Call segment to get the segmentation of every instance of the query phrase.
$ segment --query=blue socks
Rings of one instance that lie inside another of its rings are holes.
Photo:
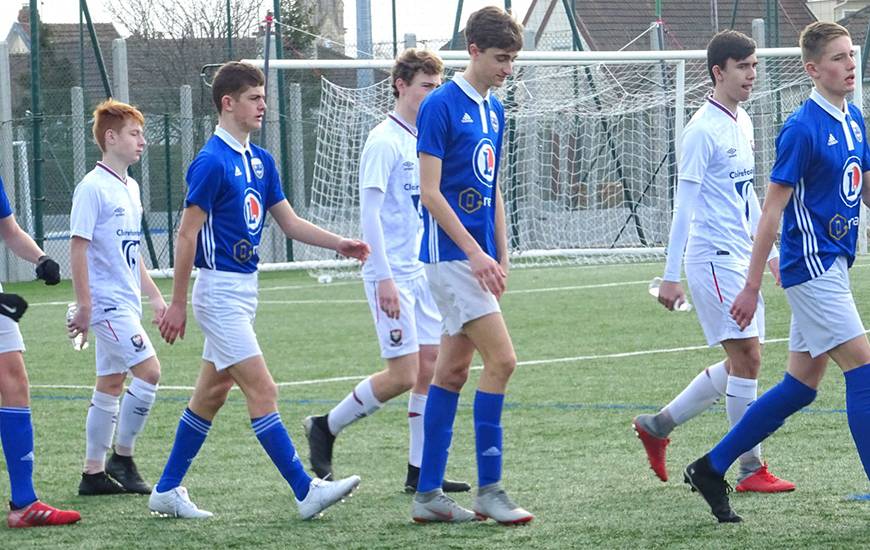
[[[29,407],[1,407],[0,412],[0,435],[10,481],[11,491],[11,501],[13,508],[18,509],[22,508],[37,500],[33,485],[33,468],[34,460],[33,429],[31,419],[31,412]]]
[[[817,391],[801,382],[786,372],[783,380],[763,394],[758,400],[747,409],[743,417],[709,453],[710,464],[717,473],[723,476],[732,463],[742,454],[755,446],[783,425],[786,418],[808,405],[815,399]]]
[[[453,431],[453,427],[459,399],[459,394],[431,384],[429,390],[424,415],[424,437],[423,454],[417,492],[423,493],[442,488]]]
[[[302,501],[307,496],[312,478],[306,473],[278,412],[274,412],[251,420],[252,427],[259,441],[282,475],[290,485],[297,500]]]
[[[187,407],[182,415],[178,426],[174,443],[170,455],[156,489],[160,492],[166,492],[179,486],[191,463],[199,451],[207,436],[212,423],[195,414]]]
[[[846,388],[846,407],[849,426],[866,474],[870,479],[870,363],[844,373]]]
[[[473,408],[477,462],[478,468],[478,487],[482,488],[500,481],[502,470],[502,428],[500,422],[504,399],[504,395],[488,393],[478,390],[476,393]]]

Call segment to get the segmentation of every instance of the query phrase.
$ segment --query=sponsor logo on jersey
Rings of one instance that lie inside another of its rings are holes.
[[[495,179],[496,155],[494,146],[491,140],[487,138],[482,138],[475,148],[472,160],[474,172],[480,182],[491,188]]]
[[[390,340],[390,345],[393,347],[399,347],[402,343],[402,329],[392,329],[389,334]]]
[[[415,169],[416,163],[413,161],[403,161],[402,166],[403,170],[408,171],[412,171]]]
[[[827,143],[828,146],[832,146],[838,144],[838,143],[837,139],[832,135],[834,134],[829,133],[829,135]]]
[[[464,113],[461,119],[461,123],[465,124],[472,123],[473,121],[472,117],[466,112],[467,113]]]
[[[729,158],[735,158],[737,155],[737,149],[733,147],[730,147],[726,152]]]
[[[840,240],[849,234],[850,228],[853,226],[858,227],[860,218],[857,216],[850,219],[847,219],[840,214],[835,214],[829,222],[829,235],[835,240]]]
[[[146,347],[144,341],[143,337],[139,334],[134,334],[130,339],[135,351],[138,352],[144,351]]]
[[[113,210],[113,215],[117,217],[120,216],[124,216],[126,212],[124,208],[119,206]]]
[[[863,135],[861,130],[859,126],[855,120],[850,120],[850,124],[857,141],[860,143],[863,142]]]
[[[494,132],[497,133],[499,130],[499,121],[497,115],[494,111],[490,111],[490,122]]]
[[[258,191],[249,187],[245,192],[244,201],[244,219],[250,234],[255,235],[261,230],[264,216],[262,201]]]
[[[246,239],[242,239],[233,245],[233,258],[239,263],[243,264],[248,262],[256,252],[256,247],[251,242]]]
[[[126,239],[122,240],[121,247],[125,260],[132,272],[135,268],[139,258],[139,249],[140,241],[137,239]]]
[[[862,173],[860,160],[856,155],[848,158],[843,170],[842,181],[840,189],[840,197],[847,206],[852,207],[856,205],[861,193],[862,185]]]
[[[458,198],[458,206],[466,213],[471,214],[480,209],[483,204],[483,196],[476,188],[468,188],[459,193]]]
[[[264,175],[264,166],[260,158],[255,157],[251,159],[251,165],[255,175],[258,179],[262,179]]]

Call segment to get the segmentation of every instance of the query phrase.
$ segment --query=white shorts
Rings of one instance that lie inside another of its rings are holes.
[[[218,371],[222,370],[255,356],[262,355],[254,330],[254,324],[258,300],[257,272],[248,274],[204,269],[200,269],[194,285],[191,299],[194,315],[205,337],[202,358],[206,361],[213,363]]]
[[[431,291],[442,317],[442,332],[452,336],[462,332],[462,328],[466,323],[492,313],[501,312],[498,301],[491,292],[483,290],[471,271],[469,261],[464,261],[451,261],[426,264],[425,268]]]
[[[96,372],[97,376],[103,376],[127,372],[131,368],[154,356],[155,351],[149,337],[141,325],[141,321],[137,314],[127,310],[119,309],[111,314],[109,318],[92,324],[89,329],[95,340]]]
[[[864,328],[856,307],[850,288],[847,261],[845,257],[839,256],[828,270],[819,277],[785,289],[786,295],[792,311],[789,341],[789,350],[795,352],[808,352],[814,358],[864,333]]]
[[[5,316],[0,316],[0,353],[16,351],[25,352],[25,347],[18,323]]]
[[[692,301],[708,345],[715,346],[726,340],[758,337],[762,344],[765,338],[765,310],[763,298],[759,292],[756,312],[750,324],[742,332],[731,316],[730,310],[734,300],[745,284],[747,272],[741,265],[707,262],[701,263],[686,263],[685,270]]]
[[[366,281],[364,285],[366,294],[375,325],[382,357],[386,359],[394,358],[419,352],[419,345],[439,345],[441,330],[441,318],[425,276],[421,275],[412,279],[395,282],[399,292],[400,312],[399,319],[391,319],[378,307],[377,282]]]

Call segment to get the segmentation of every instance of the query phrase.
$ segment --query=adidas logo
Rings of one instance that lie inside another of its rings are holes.
[[[461,123],[471,123],[474,121],[473,120],[470,115],[466,112],[463,116],[461,120]]]
[[[836,138],[831,134],[829,132],[829,137],[827,143],[828,146],[836,145],[838,142]]]
[[[492,446],[482,453],[482,456],[492,457],[495,456],[500,456],[501,452],[497,447],[493,446]]]
[[[242,174],[242,173],[239,167],[237,166],[235,166],[235,176],[241,176]]]
[[[28,461],[33,462],[35,459],[33,451],[32,451],[20,458],[20,461]]]

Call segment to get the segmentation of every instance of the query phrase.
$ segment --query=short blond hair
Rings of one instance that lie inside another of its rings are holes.
[[[129,119],[144,127],[144,116],[137,108],[125,103],[110,98],[97,105],[93,113],[94,122],[92,130],[94,138],[101,151],[105,152],[105,134],[109,129],[120,132]]]
[[[799,43],[801,50],[802,61],[805,63],[812,60],[818,60],[824,51],[825,47],[832,41],[843,36],[851,37],[849,31],[844,27],[836,23],[819,21],[810,24],[805,27],[801,33]]]

